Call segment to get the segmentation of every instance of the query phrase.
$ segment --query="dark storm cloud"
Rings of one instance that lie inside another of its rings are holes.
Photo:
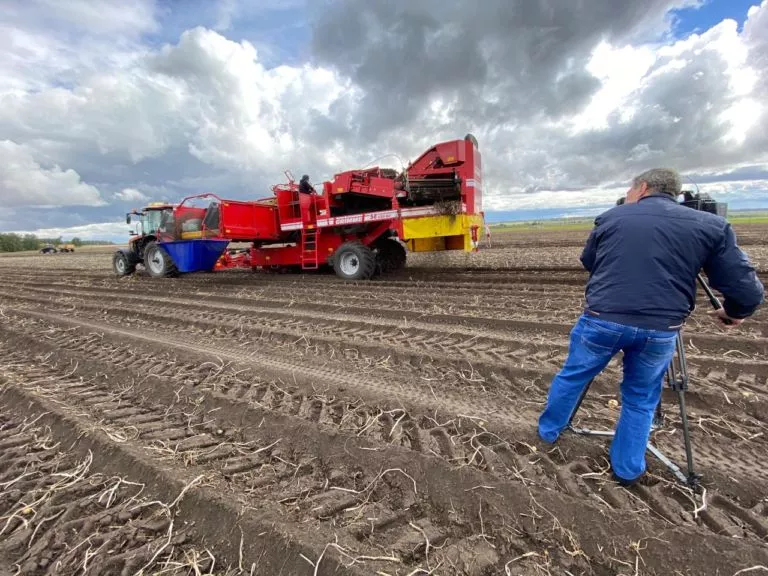
[[[314,52],[318,63],[332,66],[353,79],[364,92],[357,121],[360,138],[375,137],[382,131],[393,130],[412,122],[431,97],[439,96],[452,101],[457,109],[473,110],[489,122],[511,122],[536,116],[555,118],[572,112],[582,106],[599,87],[599,82],[584,71],[583,67],[592,48],[602,39],[613,40],[627,38],[660,23],[668,9],[681,1],[653,0],[645,3],[607,0],[570,1],[528,0],[491,0],[449,3],[432,0],[418,0],[408,2],[344,0],[325,5],[317,20],[313,37]]]
[[[742,143],[737,139],[729,139],[731,126],[721,120],[721,113],[739,106],[739,99],[729,87],[728,66],[720,52],[700,49],[695,45],[691,50],[680,54],[677,59],[687,62],[681,67],[675,67],[663,72],[658,69],[670,63],[669,59],[662,59],[651,72],[659,72],[649,80],[634,103],[637,111],[630,121],[624,123],[617,117],[612,117],[608,130],[586,133],[572,143],[585,153],[583,166],[571,165],[566,170],[570,175],[584,177],[584,183],[588,185],[593,178],[592,173],[602,180],[618,174],[630,175],[652,164],[672,165],[682,171],[697,173],[736,169],[745,162],[768,162],[764,130],[752,130]]]
[[[716,51],[703,51],[685,65],[662,71],[670,59],[663,59],[650,71],[651,75],[632,103],[636,110],[631,119],[622,119],[618,113],[609,116],[607,129],[584,132],[568,137],[559,129],[533,125],[499,133],[494,141],[495,146],[513,151],[532,147],[525,142],[536,142],[537,154],[522,153],[503,158],[490,151],[496,164],[503,163],[511,181],[521,188],[537,185],[549,190],[565,190],[599,185],[624,186],[631,177],[650,166],[659,165],[671,166],[686,172],[705,172],[729,168],[750,157],[760,157],[755,144],[749,140],[740,145],[726,142],[729,126],[719,120],[719,113],[730,108],[737,101],[727,86],[727,64]],[[679,56],[684,59],[691,55],[684,53]]]
[[[360,91],[358,95],[345,94],[328,117],[314,119],[312,137],[363,146],[372,140],[391,143],[408,140],[399,148],[412,151],[428,139],[453,138],[469,131],[480,134],[488,181],[500,196],[511,189],[524,193],[539,190],[573,190],[612,185],[624,186],[633,174],[654,165],[667,165],[696,173],[733,170],[744,164],[768,162],[765,131],[753,131],[741,142],[728,140],[730,126],[721,116],[739,101],[729,84],[729,65],[722,50],[708,48],[722,34],[736,34],[727,27],[672,54],[660,56],[628,101],[633,116],[626,118],[626,108],[608,116],[607,127],[571,134],[563,121],[582,111],[602,85],[584,69],[594,48],[603,40],[616,45],[659,38],[667,12],[686,1],[656,0],[647,3],[605,0],[566,1],[534,0],[491,0],[449,3],[427,0],[404,2],[341,0],[324,5],[315,23],[313,46],[316,60],[352,78]],[[768,8],[746,25],[746,38],[764,83],[768,78]],[[429,110],[432,100],[440,103],[442,115]],[[758,92],[768,94],[765,83]]]

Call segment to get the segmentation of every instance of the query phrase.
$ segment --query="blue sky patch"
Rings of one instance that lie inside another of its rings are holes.
[[[703,5],[697,8],[693,7],[673,11],[672,15],[677,19],[673,30],[676,37],[683,38],[693,34],[701,34],[726,19],[732,19],[737,21],[740,31],[746,19],[749,8],[754,5],[759,5],[759,1],[751,0],[705,0]]]

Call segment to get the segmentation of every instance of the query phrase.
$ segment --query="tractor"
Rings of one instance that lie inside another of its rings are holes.
[[[139,210],[133,210],[126,214],[126,224],[135,227],[129,232],[131,236],[127,248],[117,250],[113,257],[113,268],[117,275],[122,276],[130,275],[135,271],[137,264],[143,264],[149,274],[156,277],[176,275],[176,270],[173,262],[164,250],[160,249],[159,242],[172,237],[173,233],[173,219],[174,209],[173,205],[162,202],[154,202]]]

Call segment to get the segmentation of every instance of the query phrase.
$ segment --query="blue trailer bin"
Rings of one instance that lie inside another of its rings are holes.
[[[229,240],[192,239],[194,240],[184,240],[164,242],[159,243],[166,251],[174,263],[179,272],[184,273],[212,270],[221,255],[229,244]]]

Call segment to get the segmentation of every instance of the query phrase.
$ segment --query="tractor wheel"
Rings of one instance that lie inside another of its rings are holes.
[[[359,242],[348,242],[339,247],[333,257],[335,274],[340,277],[346,280],[366,280],[372,277],[376,269],[376,259],[372,250],[368,247]]]
[[[177,268],[170,257],[158,243],[153,241],[148,244],[144,250],[144,265],[149,275],[153,277],[170,277],[178,274]]]
[[[377,265],[381,273],[387,273],[399,270],[405,267],[407,256],[405,248],[396,240],[392,238],[386,238],[376,242],[377,254]]]
[[[113,269],[116,275],[120,277],[132,274],[135,270],[136,266],[135,262],[131,262],[123,252],[119,251],[113,255]]]

